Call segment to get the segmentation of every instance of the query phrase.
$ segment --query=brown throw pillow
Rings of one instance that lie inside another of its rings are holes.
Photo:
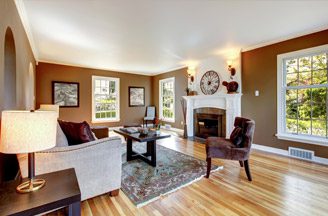
[[[230,141],[235,145],[238,147],[241,147],[243,139],[242,128],[238,127],[235,127],[230,136]]]
[[[88,142],[93,141],[95,140],[92,134],[91,128],[90,128],[89,124],[85,121],[81,123],[68,122],[66,121],[58,120],[58,122],[60,126],[67,138],[69,146],[70,145],[75,145],[84,143]]]

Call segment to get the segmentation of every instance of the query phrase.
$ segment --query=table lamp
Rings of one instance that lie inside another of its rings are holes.
[[[51,104],[41,104],[40,107],[39,111],[55,111],[57,114],[57,118],[59,118],[59,105]]]
[[[56,143],[57,115],[57,113],[53,111],[3,111],[1,121],[1,133],[0,152],[10,154],[28,153],[28,181],[24,182],[18,186],[17,185],[16,191],[20,193],[26,193],[38,190],[45,185],[45,179],[35,179],[35,157],[34,152],[45,150],[55,147]]]

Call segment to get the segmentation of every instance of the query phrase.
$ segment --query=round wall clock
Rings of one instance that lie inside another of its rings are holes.
[[[218,73],[212,70],[208,71],[202,76],[200,83],[200,87],[202,91],[205,95],[211,95],[215,93],[218,89],[220,84],[220,79]]]

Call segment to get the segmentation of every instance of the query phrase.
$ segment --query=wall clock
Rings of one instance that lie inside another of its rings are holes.
[[[218,73],[212,70],[208,71],[202,76],[200,83],[200,87],[202,91],[205,95],[211,95],[215,93],[218,89],[220,84],[220,79]]]

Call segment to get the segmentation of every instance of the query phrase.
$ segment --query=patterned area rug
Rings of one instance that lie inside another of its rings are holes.
[[[201,179],[206,174],[206,162],[190,156],[167,148],[159,145],[157,145],[157,167],[153,167],[139,159],[127,162],[125,153],[121,156],[123,157],[122,178],[122,190],[138,208],[151,202],[154,201],[162,196]],[[146,147],[145,143],[135,143],[133,147],[135,151],[141,152],[145,152]],[[224,167],[212,166],[212,171],[216,171]],[[124,150],[126,150],[126,145],[124,145]]]

